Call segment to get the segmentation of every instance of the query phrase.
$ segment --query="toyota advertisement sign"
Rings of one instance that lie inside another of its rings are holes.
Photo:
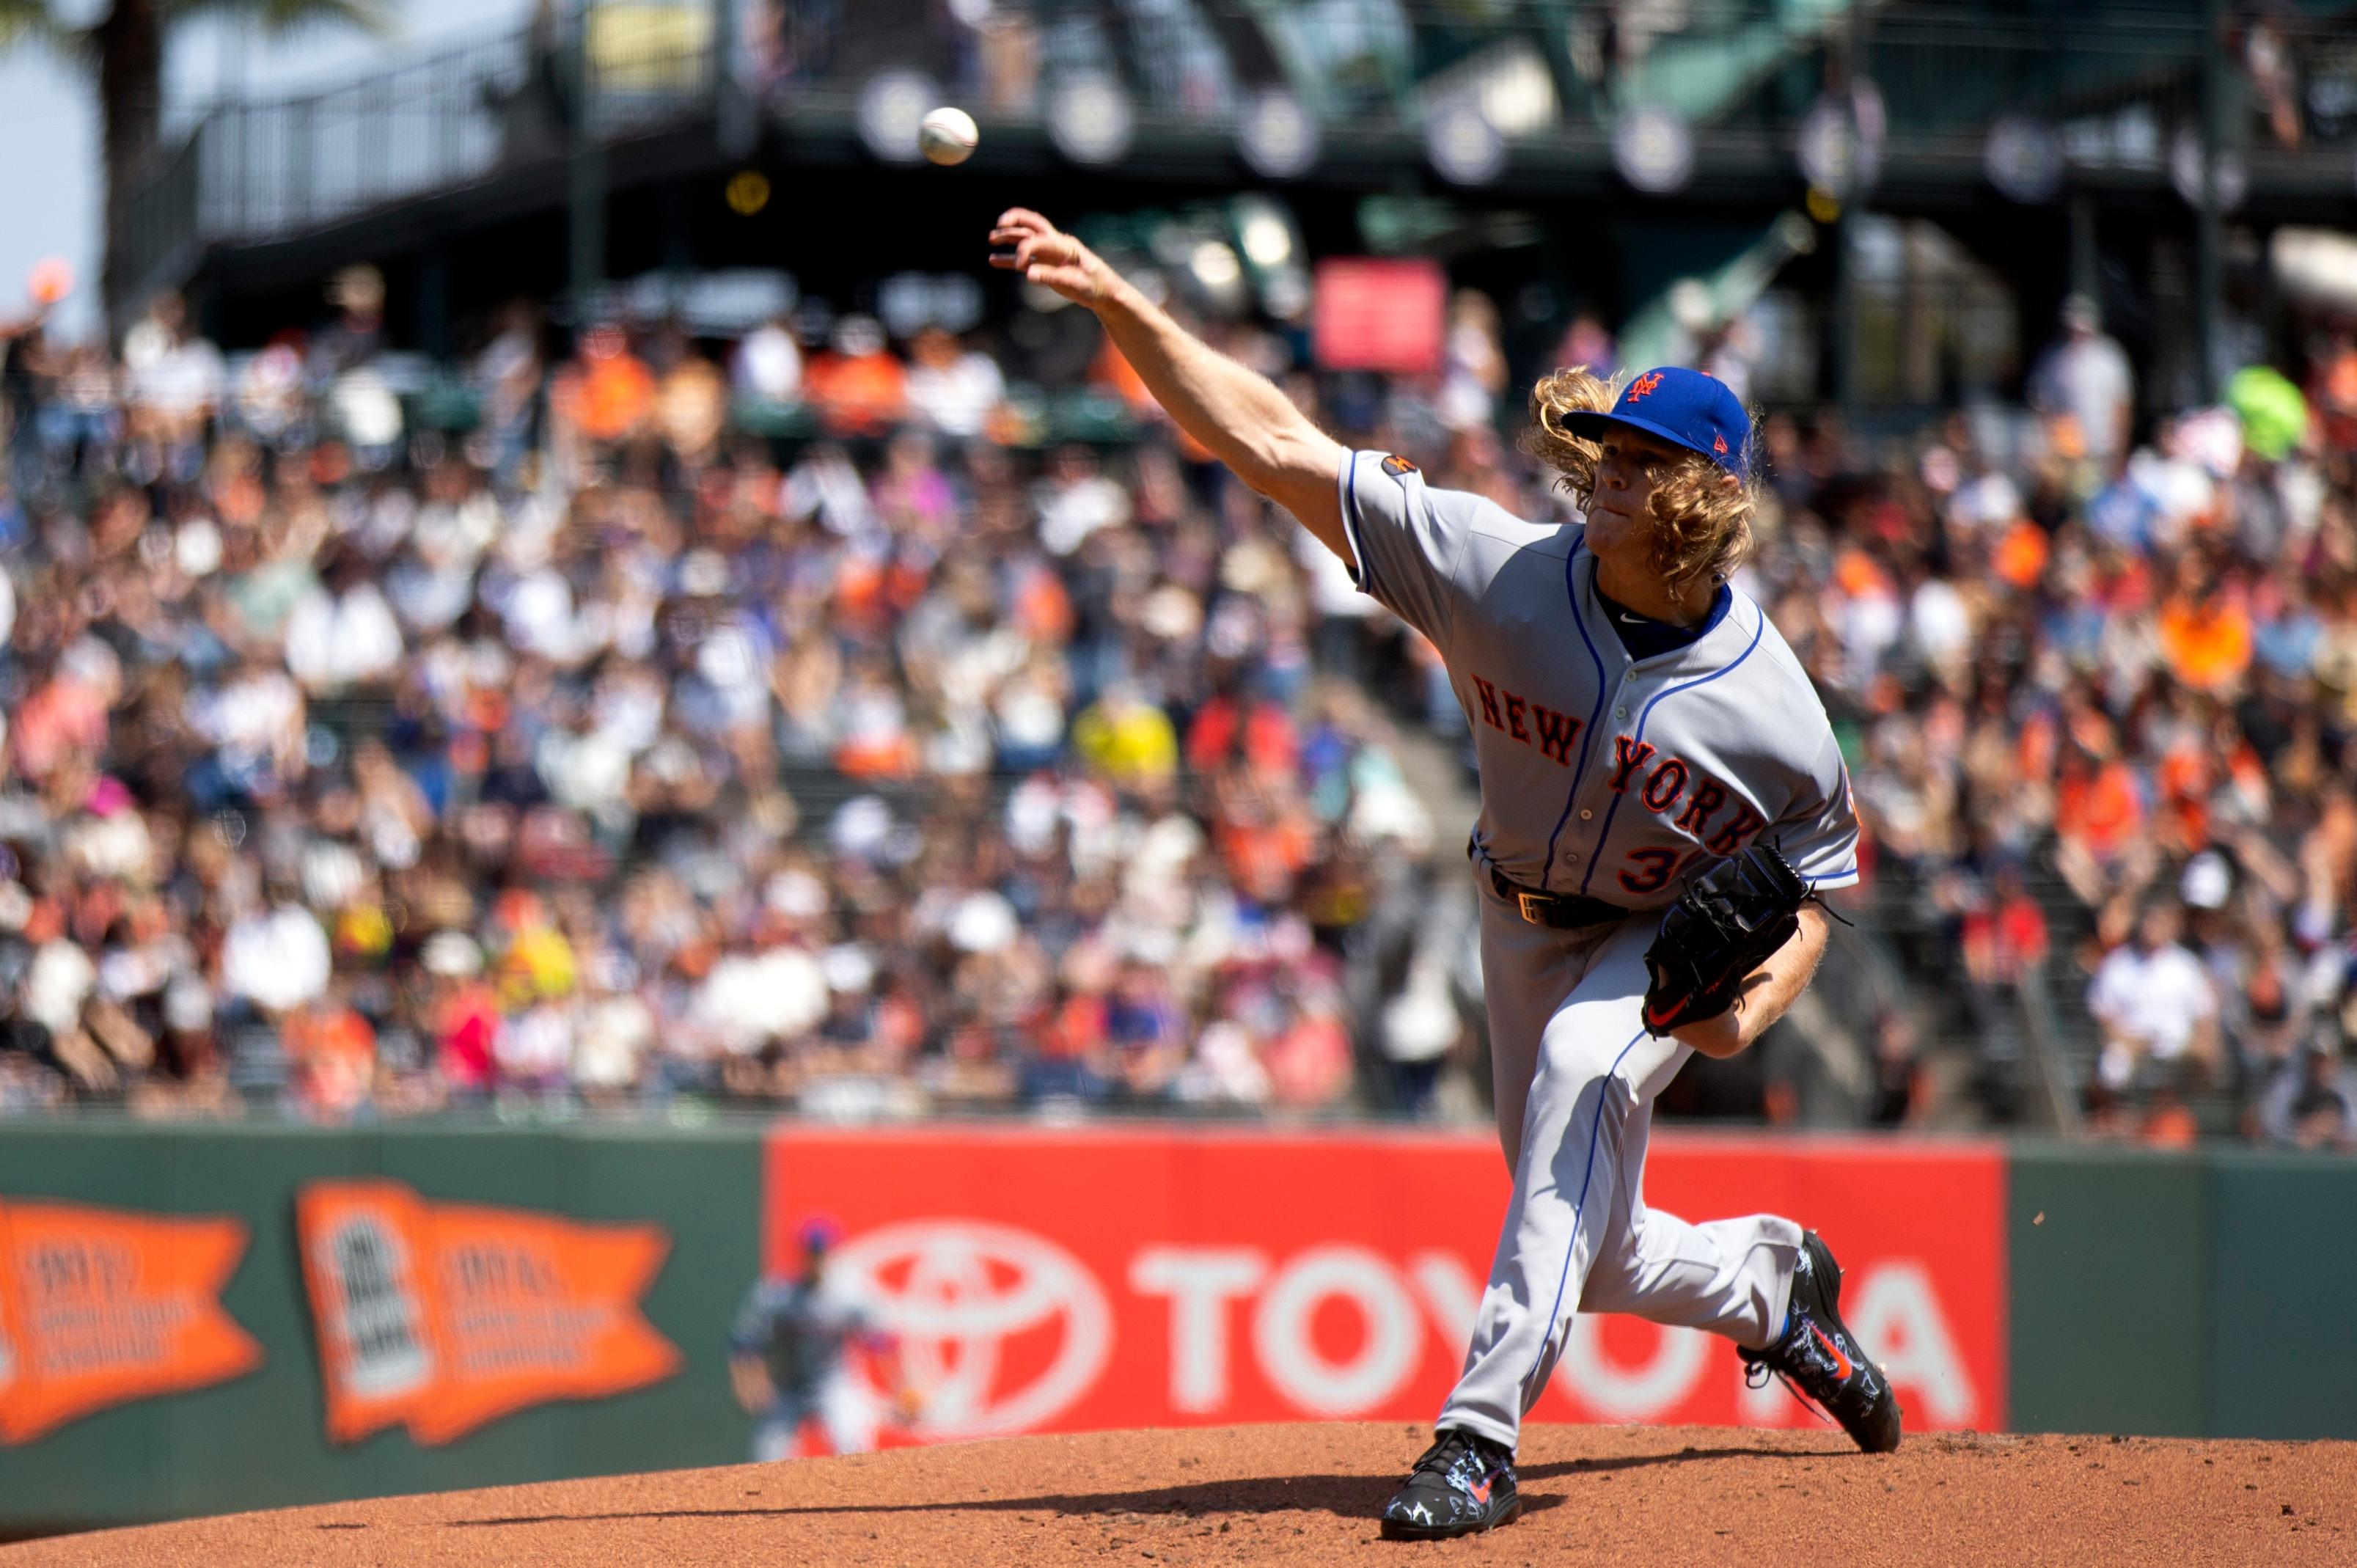
[[[1455,1380],[1509,1188],[1496,1144],[1480,1137],[1422,1133],[998,1129],[940,1126],[888,1132],[780,1127],[766,1151],[765,1263],[790,1270],[801,1223],[823,1215],[845,1229],[835,1266],[853,1273],[897,1333],[904,1374],[925,1397],[916,1438],[936,1440],[1037,1432],[1329,1418],[1430,1420]],[[1847,1269],[1844,1314],[1895,1380],[1913,1430],[2004,1427],[2004,1162],[1996,1145],[1655,1135],[1647,1167],[1647,1200],[1693,1219],[1776,1210],[1822,1230]],[[1730,1343],[1620,1316],[1581,1315],[1535,1420],[1789,1426],[1819,1421],[1778,1385],[1749,1389]]]

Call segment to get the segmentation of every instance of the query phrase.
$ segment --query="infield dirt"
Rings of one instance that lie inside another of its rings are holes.
[[[1523,1444],[1523,1517],[1491,1534],[1448,1543],[1399,1544],[1378,1539],[1375,1511],[1429,1433],[1400,1424],[1320,1424],[1050,1436],[364,1501],[63,1537],[0,1550],[0,1568],[53,1564],[393,1565],[482,1563],[590,1568],[614,1564],[892,1564],[1360,1563],[1809,1564],[1815,1568],[1986,1563],[2190,1565],[2357,1563],[2357,1444],[2060,1437],[1919,1435],[1892,1455],[1861,1456],[1835,1434],[1680,1428],[1534,1427]]]

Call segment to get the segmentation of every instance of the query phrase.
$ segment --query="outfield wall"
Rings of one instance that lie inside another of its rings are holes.
[[[727,1324],[763,1256],[784,1262],[799,1220],[823,1212],[845,1226],[847,1257],[894,1306],[915,1371],[934,1391],[927,1434],[1335,1417],[1426,1420],[1453,1371],[1506,1182],[1486,1138],[1420,1133],[924,1126],[900,1129],[317,1129],[9,1122],[0,1132],[0,1534],[380,1494],[730,1462],[743,1456],[748,1424],[730,1402],[724,1359]],[[2226,1151],[2187,1156],[2071,1147],[1668,1133],[1656,1138],[1648,1197],[1689,1218],[1779,1208],[1823,1226],[1850,1270],[1849,1311],[1900,1369],[1913,1426],[2357,1438],[2357,1160]],[[1797,1406],[1745,1391],[1725,1345],[1623,1320],[1583,1323],[1536,1419],[1795,1423]]]
[[[725,1363],[726,1324],[758,1262],[759,1135],[756,1133],[401,1129],[388,1132],[254,1128],[149,1128],[72,1123],[0,1123],[0,1223],[21,1200],[49,1198],[172,1215],[232,1216],[244,1222],[247,1246],[219,1302],[263,1348],[259,1369],[214,1386],[106,1407],[0,1453],[0,1529],[156,1519],[350,1498],[737,1461],[749,1429],[729,1400]],[[294,1202],[306,1183],[370,1177],[405,1182],[426,1199],[471,1200],[600,1220],[651,1222],[667,1233],[669,1251],[642,1303],[646,1318],[684,1358],[678,1372],[643,1389],[594,1401],[561,1400],[518,1411],[455,1441],[429,1446],[394,1428],[345,1444],[328,1441],[319,1356],[296,1246]]]

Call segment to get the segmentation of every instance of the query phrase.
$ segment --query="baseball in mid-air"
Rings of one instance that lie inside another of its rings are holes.
[[[934,109],[924,116],[919,129],[919,144],[923,156],[932,164],[947,166],[961,164],[970,156],[978,144],[978,129],[972,116],[961,109],[944,106]]]

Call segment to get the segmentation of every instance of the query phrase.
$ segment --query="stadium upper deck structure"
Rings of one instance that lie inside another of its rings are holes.
[[[1315,253],[1401,246],[1521,252],[1494,281],[1552,275],[1621,316],[1684,271],[1719,264],[1795,209],[1824,226],[1855,210],[1934,220],[2015,291],[2023,358],[2049,331],[2060,296],[2112,271],[2134,293],[2172,249],[2196,319],[2212,318],[2249,237],[2282,224],[2357,220],[2357,10],[2317,0],[2244,13],[2213,3],[2067,5],[2050,0],[1727,0],[1593,5],[1568,0],[1061,0],[947,6],[921,0],[598,0],[569,14],[301,97],[215,104],[167,146],[132,203],[128,310],[156,287],[189,287],[226,340],[249,339],[315,308],[320,277],[356,260],[382,264],[393,283],[395,330],[428,350],[447,347],[451,323],[512,294],[544,295],[654,270],[779,264],[820,217],[841,220],[823,258],[800,257],[806,285],[954,261],[942,247],[1013,197],[1118,208],[1267,188],[1289,201]],[[982,124],[981,152],[952,180],[913,160],[913,121],[933,101],[966,103]],[[1388,241],[1365,222],[1369,195],[1425,210]],[[1841,246],[1799,265],[1803,288],[1838,296]],[[759,203],[734,177],[749,170],[783,199]]]

